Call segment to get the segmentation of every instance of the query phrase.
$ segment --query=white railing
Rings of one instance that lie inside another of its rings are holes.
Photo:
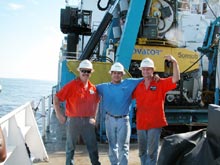
[[[36,106],[37,107],[34,107],[34,103],[32,103],[33,111],[34,109],[35,118],[37,121],[38,126],[40,130],[42,139],[44,140],[46,136],[47,133],[50,132],[50,128],[51,114],[53,109],[52,102],[53,92],[52,94],[41,98]]]
[[[41,129],[40,128],[42,138],[44,139],[46,135],[47,134],[45,133],[50,131],[50,121],[52,105],[52,95],[50,95],[46,97],[42,97],[39,101],[38,104],[35,108],[33,108],[35,112],[35,117],[37,121],[38,125]],[[34,107],[34,105],[32,106]]]
[[[38,126],[33,113],[32,106],[31,102],[29,102],[7,114],[1,118],[0,119],[0,123],[4,136],[6,144],[7,156],[6,160],[2,163],[0,164],[10,165],[17,164],[26,165],[33,164],[33,162],[40,161],[49,161],[49,159],[43,142],[40,133],[38,129]]]

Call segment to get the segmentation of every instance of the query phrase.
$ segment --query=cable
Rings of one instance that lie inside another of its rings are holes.
[[[100,4],[101,0],[98,0],[97,5],[98,9],[102,11],[106,10],[109,6],[111,2],[111,0],[108,0],[106,7],[101,7]]]
[[[205,0],[206,3],[210,9],[215,18],[217,18],[217,17],[212,9],[209,4],[207,0]]]
[[[206,54],[202,54],[204,55],[200,55],[202,56],[198,59],[190,66],[184,71],[183,70],[183,74],[187,72],[185,71],[187,71],[194,66],[197,62],[201,60],[201,58]]]

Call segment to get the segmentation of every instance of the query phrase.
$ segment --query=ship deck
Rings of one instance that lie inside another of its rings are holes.
[[[45,148],[46,148],[49,158],[49,162],[37,162],[33,164],[38,165],[52,165],[56,164],[57,165],[64,165],[65,163],[65,142],[66,138],[65,131],[65,126],[60,124],[57,119],[54,112],[51,115],[50,127],[44,139]],[[77,144],[77,146],[74,159],[75,164],[84,165],[89,165],[91,164],[89,158],[87,150],[85,145],[81,144]],[[100,143],[98,144],[99,150],[99,155],[101,164],[110,165],[110,162],[108,156],[108,144],[106,143]],[[140,164],[139,158],[138,155],[138,148],[137,143],[131,143],[130,147],[129,158],[129,165],[135,165]]]

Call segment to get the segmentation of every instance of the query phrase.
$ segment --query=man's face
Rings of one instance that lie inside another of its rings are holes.
[[[121,72],[116,71],[112,71],[111,73],[112,83],[120,83],[122,79],[123,75],[123,73]]]
[[[82,81],[85,81],[89,79],[91,75],[92,71],[91,69],[81,68],[80,71],[80,75],[79,76]]]
[[[150,67],[142,67],[141,72],[142,70],[142,76],[145,78],[151,78],[153,75],[154,69]]]

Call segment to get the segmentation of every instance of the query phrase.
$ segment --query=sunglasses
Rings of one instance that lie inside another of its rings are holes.
[[[83,73],[87,73],[90,74],[91,72],[91,70],[79,70]]]
[[[122,72],[112,71],[112,74],[119,74],[117,75],[124,74]]]

